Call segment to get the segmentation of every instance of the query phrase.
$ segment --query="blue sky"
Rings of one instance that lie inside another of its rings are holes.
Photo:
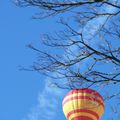
[[[3,1],[5,0],[1,1],[0,2],[0,42],[1,40],[0,47],[0,53],[1,57],[0,62],[0,92],[1,97],[0,98],[0,119],[3,120],[9,120],[7,119],[14,120],[21,120],[29,111],[33,106],[37,104],[37,99],[39,90],[40,91],[42,91],[43,87],[42,86],[44,77],[38,74],[39,73],[32,72],[32,75],[30,72],[20,71],[18,70],[18,66],[21,65],[30,65],[33,61],[35,58],[35,54],[30,50],[26,48],[27,44],[33,41],[37,41],[39,39],[39,35],[42,30],[44,30],[44,26],[41,30],[40,27],[45,23],[32,20],[31,17],[34,10],[27,9],[25,10],[19,8],[14,5],[9,1],[7,0]]]
[[[40,116],[41,118],[41,113],[43,117],[45,111],[48,116],[52,116],[51,119],[52,120],[55,115],[56,114],[54,110],[56,106],[54,106],[52,102],[58,102],[57,101],[53,99],[49,100],[50,101],[46,103],[46,98],[48,101],[49,95],[50,97],[51,92],[55,91],[57,92],[59,90],[55,90],[51,91],[45,82],[43,82],[46,78],[43,76],[35,72],[33,72],[19,71],[19,65],[27,66],[31,65],[34,60],[36,60],[36,54],[31,50],[26,47],[26,45],[30,43],[34,43],[36,46],[40,45],[40,36],[42,33],[54,31],[57,27],[55,26],[54,19],[49,18],[42,21],[40,20],[33,20],[31,16],[35,14],[33,13],[39,12],[35,9],[31,8],[20,8],[16,6],[9,0],[1,1],[0,2],[0,42],[1,40],[0,49],[0,53],[1,57],[0,62],[0,95],[1,95],[0,100],[0,119],[3,120],[37,120]],[[65,119],[62,113],[62,109],[60,109],[60,116],[64,118]],[[53,112],[48,112],[48,108],[53,109]],[[47,120],[47,117],[42,119]],[[61,107],[61,103],[59,106]],[[55,95],[56,97],[56,92]]]
[[[19,71],[19,65],[23,65],[27,66],[31,65],[34,60],[36,59],[36,54],[31,50],[26,47],[27,44],[32,43],[36,45],[42,47],[40,44],[40,36],[42,33],[51,32],[57,29],[57,27],[55,24],[56,19],[54,18],[49,18],[42,20],[34,20],[31,18],[34,13],[38,12],[38,10],[34,8],[20,8],[16,6],[9,0],[4,0],[0,2],[0,36],[0,53],[1,57],[0,62],[0,96],[1,94],[0,101],[0,120],[40,120],[38,119],[45,120],[55,120],[57,117],[57,120],[65,120],[65,118],[62,112],[61,104],[62,98],[66,92],[65,90],[60,90],[56,88],[51,88],[49,87],[49,83],[50,79],[43,76],[35,72]],[[106,111],[105,115],[102,120],[103,120],[113,117],[111,116],[107,116],[107,112]],[[108,92],[111,86],[107,88]],[[119,90],[117,87],[115,90]],[[105,108],[108,110],[109,108],[110,107]],[[110,111],[108,112],[112,115]]]

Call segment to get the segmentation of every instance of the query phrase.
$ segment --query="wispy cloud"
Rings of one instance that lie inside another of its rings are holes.
[[[62,99],[66,92],[67,91],[59,88],[53,87],[48,86],[51,84],[51,80],[50,79],[46,79],[45,82],[45,87],[43,91],[39,93],[38,98],[38,104],[33,108],[32,108],[30,112],[23,120],[53,120],[57,118],[57,120],[60,120],[62,116],[64,117],[63,113],[62,112]]]
[[[103,15],[101,16],[95,17],[94,19],[88,22],[84,28],[83,32],[84,38],[85,39],[88,41],[89,40],[92,38],[94,37],[92,36],[95,36],[99,30],[100,28],[101,30],[101,28],[105,23],[110,16],[108,15]],[[118,9],[110,5],[106,5],[106,6],[101,7],[99,12],[104,13],[116,13],[114,12],[118,11]],[[114,5],[117,1],[118,0],[111,0],[112,3],[113,1]],[[96,38],[95,41],[96,43]]]

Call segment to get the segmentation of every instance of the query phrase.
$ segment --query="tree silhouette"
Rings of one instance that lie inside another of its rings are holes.
[[[20,6],[26,6],[38,7],[38,9],[41,9],[41,12],[33,17],[37,18],[41,18],[51,17],[59,14],[64,16],[58,20],[63,25],[65,29],[52,35],[46,34],[45,33],[41,39],[43,41],[43,45],[53,50],[53,52],[47,51],[42,51],[34,46],[32,45],[27,45],[32,49],[39,53],[39,59],[35,62],[31,68],[31,70],[37,71],[58,80],[63,80],[59,82],[52,82],[57,86],[63,88],[72,89],[80,87],[96,87],[104,89],[104,87],[108,86],[112,86],[111,89],[111,95],[107,95],[105,99],[110,99],[114,97],[119,97],[120,92],[112,93],[112,89],[120,86],[120,1],[118,0],[74,0],[76,1],[70,0],[16,0],[16,4]],[[72,18],[67,20],[67,17]]]

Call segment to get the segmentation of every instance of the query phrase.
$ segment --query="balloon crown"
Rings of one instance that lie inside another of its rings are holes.
[[[63,111],[65,115],[68,120],[99,120],[102,115],[104,111],[104,101],[102,97],[97,91],[91,89],[85,88],[81,88],[83,89],[76,89],[72,90],[64,97],[62,105],[63,105]]]

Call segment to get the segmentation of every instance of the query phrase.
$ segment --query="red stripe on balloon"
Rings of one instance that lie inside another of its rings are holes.
[[[99,97],[104,101],[102,97],[99,93],[94,90],[88,89],[89,88],[85,88],[81,89],[78,89],[72,90],[65,96],[68,96],[75,93],[85,93],[92,94],[98,97]]]
[[[75,117],[71,120],[94,120],[92,118],[85,116],[78,116],[76,117]]]
[[[103,106],[104,108],[104,104],[99,100],[95,98],[93,98],[86,96],[74,96],[76,97],[72,97],[67,99],[63,102],[63,105],[68,102],[72,100],[81,99],[93,101],[97,102],[98,104]]]
[[[67,119],[68,118],[73,114],[75,113],[82,112],[91,114],[96,117],[97,120],[99,119],[99,118],[98,114],[90,110],[82,109],[78,109],[70,111],[67,115]],[[82,120],[81,118],[80,120]],[[78,120],[79,120],[79,119],[78,118]],[[84,120],[84,119],[83,118],[83,120]],[[88,118],[88,120],[89,120],[89,119]]]

